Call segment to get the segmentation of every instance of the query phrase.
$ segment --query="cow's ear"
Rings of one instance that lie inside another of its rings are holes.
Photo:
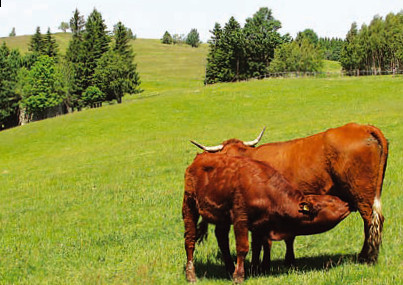
[[[302,202],[299,204],[300,210],[298,211],[304,214],[312,214],[312,205],[307,203],[308,202]]]

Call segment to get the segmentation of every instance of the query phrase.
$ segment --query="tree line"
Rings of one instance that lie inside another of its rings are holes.
[[[384,19],[379,16],[375,16],[369,25],[363,24],[359,30],[356,22],[353,23],[346,36],[345,43],[341,52],[340,61],[344,70],[360,75],[361,70],[370,71],[374,74],[378,74],[385,71],[394,72],[403,71],[403,11],[395,14],[393,13],[388,14]]]
[[[317,36],[313,31],[308,29],[298,34],[297,38],[294,41],[289,34],[280,35],[279,30],[281,27],[281,22],[274,18],[271,10],[266,7],[262,7],[253,16],[247,19],[243,28],[233,16],[223,27],[218,23],[215,24],[214,29],[210,31],[212,35],[209,41],[209,52],[207,57],[207,61],[205,83],[208,84],[219,82],[228,82],[262,77],[271,72],[298,71],[318,71],[322,66],[322,61],[324,58],[323,48],[325,43],[331,43],[326,46],[332,55],[335,40],[319,40]]]
[[[162,43],[170,45],[171,44],[182,44],[184,43],[189,45],[193,47],[198,47],[201,43],[199,34],[197,30],[198,29],[191,29],[191,30],[186,36],[177,34],[174,34],[172,37],[171,34],[167,31],[165,32],[161,40]]]
[[[133,37],[131,30],[127,28],[120,22],[115,25],[113,32],[109,33],[100,12],[94,9],[87,19],[76,9],[68,25],[72,32],[72,36],[65,55],[59,53],[57,44],[49,28],[45,35],[41,34],[39,26],[31,39],[29,45],[29,52],[23,55],[16,49],[10,50],[4,42],[0,48],[0,130],[34,120],[43,119],[58,114],[81,110],[83,108],[101,106],[103,102],[115,101],[120,104],[125,93],[133,94],[140,92],[140,79],[134,59],[134,53],[129,42]]]
[[[205,77],[205,83],[210,84],[218,82],[229,82],[243,80],[250,78],[261,78],[271,73],[294,72],[320,72],[323,68],[323,59],[341,61],[342,68],[346,71],[359,70],[373,70],[375,74],[385,70],[392,71],[398,71],[403,69],[403,12],[387,15],[384,21],[379,15],[375,17],[369,26],[363,25],[359,32],[354,22],[345,40],[337,38],[319,38],[311,28],[298,33],[295,39],[291,38],[288,34],[280,35],[281,22],[273,17],[272,11],[267,8],[261,8],[251,17],[247,19],[243,28],[232,16],[223,28],[218,22],[214,26],[209,44]]]

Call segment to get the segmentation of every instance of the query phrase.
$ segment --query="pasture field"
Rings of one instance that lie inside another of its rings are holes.
[[[272,269],[269,275],[247,277],[246,284],[401,284],[403,265],[402,227],[403,221],[401,192],[403,181],[403,77],[377,77],[299,78],[256,80],[245,82],[204,86],[202,82],[207,48],[195,49],[184,46],[161,46],[157,40],[136,40],[134,46],[144,93],[126,97],[121,105],[110,105],[37,122],[0,132],[0,283],[41,284],[186,284],[184,271],[185,257],[181,211],[184,172],[198,151],[189,142],[190,138],[207,145],[216,144],[232,137],[248,140],[254,139],[263,127],[268,126],[261,143],[290,139],[305,136],[353,121],[378,126],[389,140],[390,152],[382,196],[383,211],[385,218],[383,241],[378,264],[373,266],[360,264],[355,260],[363,241],[363,225],[358,213],[353,213],[334,229],[324,234],[296,238],[295,247],[298,266],[290,270],[282,265],[286,247],[283,242],[275,242],[272,251]],[[225,272],[211,225],[208,241],[196,247],[195,263],[199,284],[232,284]],[[231,249],[235,255],[234,237],[231,232]]]

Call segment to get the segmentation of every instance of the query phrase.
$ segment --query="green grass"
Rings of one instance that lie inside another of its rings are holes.
[[[285,140],[308,135],[352,121],[373,124],[381,128],[390,143],[390,153],[382,197],[383,211],[386,219],[379,263],[373,267],[356,263],[356,254],[360,251],[363,240],[362,220],[355,212],[334,229],[324,234],[297,238],[295,246],[298,268],[288,270],[281,265],[286,248],[282,242],[275,243],[272,251],[273,269],[270,275],[248,277],[245,284],[402,284],[402,200],[400,194],[403,169],[403,114],[403,77],[315,78],[274,79],[208,86],[202,85],[206,48],[194,49],[184,46],[163,46],[156,40],[135,40],[134,45],[140,74],[145,92],[139,95],[125,97],[124,103],[67,115],[0,132],[0,283],[103,284],[185,284],[184,265],[186,260],[184,248],[181,212],[184,170],[192,161],[197,151],[188,141],[193,139],[205,144],[217,144],[231,137],[247,140],[254,139],[264,125],[268,128],[262,142]],[[203,284],[231,284],[224,272],[211,226],[210,236],[206,243],[197,247],[195,261],[199,282]],[[231,248],[235,254],[234,238],[231,233]]]

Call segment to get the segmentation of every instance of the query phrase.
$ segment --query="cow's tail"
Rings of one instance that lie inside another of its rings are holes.
[[[208,222],[202,219],[198,224],[197,227],[196,236],[196,240],[199,244],[200,243],[207,239],[208,235]]]
[[[370,126],[370,133],[377,141],[379,146],[380,152],[380,159],[377,177],[376,182],[376,191],[374,201],[372,207],[372,217],[371,224],[369,228],[369,244],[372,251],[372,254],[376,259],[378,255],[380,245],[382,241],[381,235],[384,221],[384,216],[382,215],[381,198],[382,187],[386,169],[388,154],[388,142],[380,130],[376,127]]]

